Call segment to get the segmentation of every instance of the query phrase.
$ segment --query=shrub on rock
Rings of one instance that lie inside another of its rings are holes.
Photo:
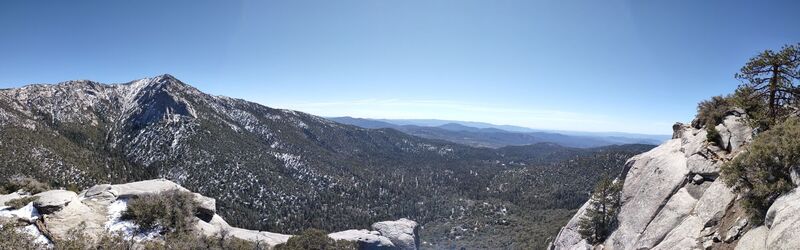
[[[0,249],[7,249],[30,250],[41,249],[45,247],[41,245],[37,244],[32,236],[23,232],[18,231],[16,226],[12,223],[0,225]]]
[[[32,202],[35,202],[38,198],[39,197],[31,196],[27,196],[29,197],[24,197],[10,200],[5,203],[5,205],[10,207],[13,209],[19,209],[23,207]]]
[[[706,127],[707,135],[706,133],[706,138],[708,142],[719,146],[722,146],[720,142],[721,138],[721,136],[719,132],[716,128],[715,126],[708,126]]]
[[[696,128],[700,128],[703,126],[708,126],[712,127],[715,126],[723,121],[726,112],[732,108],[732,103],[729,97],[715,96],[710,99],[702,101],[698,104],[697,110],[698,110],[696,117],[692,124]]]
[[[127,220],[133,220],[139,227],[139,231],[149,231],[161,227],[167,232],[183,232],[191,230],[197,219],[195,215],[197,212],[197,204],[192,194],[176,190],[171,190],[165,192],[153,194],[147,194],[136,197],[129,200],[126,211],[122,215],[122,219]]]
[[[31,194],[34,194],[46,191],[52,188],[47,184],[40,182],[35,179],[26,177],[17,177],[15,178],[11,178],[7,183],[3,184],[0,188],[0,193],[8,193],[17,191],[22,190]]]
[[[791,178],[792,173],[800,164],[800,118],[792,117],[761,134],[754,140],[747,151],[743,152],[731,161],[723,165],[721,169],[721,175],[729,186],[733,188],[735,192],[741,195],[743,204],[756,224],[763,222],[764,216],[770,205],[781,195],[796,187]]]
[[[188,232],[168,233],[163,242],[156,241],[152,241],[145,244],[145,249],[150,250],[161,250],[184,249],[201,249],[224,250],[265,250],[269,248],[268,245],[256,243],[239,239],[234,237],[216,237],[204,236]]]

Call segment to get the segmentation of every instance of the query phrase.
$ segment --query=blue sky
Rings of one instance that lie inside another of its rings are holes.
[[[206,92],[251,100],[272,107],[296,109],[318,115],[381,118],[431,118],[478,121],[548,129],[633,132],[669,134],[672,122],[692,120],[698,100],[733,91],[738,83],[732,76],[751,56],[764,49],[800,42],[800,1],[540,1],[377,1],[291,1],[0,1],[0,88],[15,87],[31,83],[54,83],[71,79],[90,79],[113,84],[168,72]]]

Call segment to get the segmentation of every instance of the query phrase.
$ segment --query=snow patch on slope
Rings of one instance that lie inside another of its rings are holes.
[[[139,231],[139,227],[133,221],[127,220],[122,220],[122,215],[127,209],[128,199],[119,199],[108,205],[107,210],[108,220],[105,224],[105,228],[110,232],[115,233],[121,233],[123,237],[137,241],[152,240],[161,236],[160,233],[164,228],[159,227],[143,232]]]

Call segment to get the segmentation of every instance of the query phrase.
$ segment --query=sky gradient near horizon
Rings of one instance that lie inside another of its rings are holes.
[[[674,121],[690,122],[698,101],[731,91],[740,83],[732,77],[748,58],[765,49],[777,49],[784,44],[800,42],[800,1],[592,1],[484,1],[480,0],[420,1],[181,1],[0,1],[0,88],[17,87],[32,83],[54,83],[75,79],[89,79],[110,84],[168,73],[208,93],[246,99],[272,107],[293,109],[323,116],[349,116],[371,118],[407,118],[476,121],[548,129],[669,134]]]

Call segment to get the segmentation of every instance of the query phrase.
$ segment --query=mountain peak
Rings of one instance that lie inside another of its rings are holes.
[[[163,74],[154,77],[150,77],[132,81],[121,85],[124,90],[126,99],[131,101],[137,98],[137,97],[153,95],[160,93],[173,93],[189,91],[192,92],[199,92],[191,86],[181,81],[172,75],[168,74]]]
[[[171,85],[180,86],[188,86],[187,84],[181,81],[172,75],[168,74],[162,74],[160,75],[141,79],[128,83],[128,85],[151,88],[164,88]]]
[[[192,87],[169,74],[164,74],[153,77],[141,79],[124,84],[123,98],[125,101],[124,107],[131,115],[129,119],[130,123],[136,126],[140,126],[154,122],[161,119],[168,114],[174,114],[192,117],[196,117],[191,106],[184,97],[187,92],[191,93],[198,92]]]
[[[184,83],[172,75],[168,74],[162,74],[153,78],[156,82],[171,83],[175,83],[184,84]]]

